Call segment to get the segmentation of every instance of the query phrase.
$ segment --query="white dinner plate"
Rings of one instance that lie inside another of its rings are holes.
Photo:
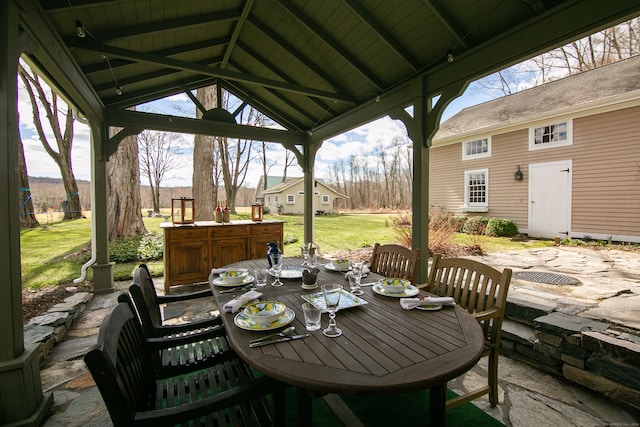
[[[240,311],[234,318],[234,324],[242,329],[253,331],[267,331],[279,328],[289,324],[295,319],[295,313],[290,308],[286,308],[284,313],[274,321],[267,325],[260,324],[253,321],[245,314],[244,310]]]
[[[426,311],[434,311],[439,310],[444,306],[440,305],[428,305],[426,306],[419,306],[415,307],[416,309]]]
[[[327,270],[339,272],[346,272],[351,270],[351,265],[348,266],[344,268],[337,268],[330,262],[324,265]]]
[[[380,295],[399,298],[412,297],[419,293],[419,289],[412,285],[407,285],[405,292],[393,293],[387,292],[378,282],[372,286],[374,292]]]
[[[215,285],[223,287],[233,287],[246,285],[252,283],[255,279],[255,277],[251,275],[247,275],[243,280],[242,282],[238,283],[234,283],[232,284],[224,282],[224,280],[220,277],[215,278],[217,279],[213,279],[212,283]]]
[[[283,266],[280,276],[281,279],[291,279],[302,278],[303,267],[295,266]],[[273,268],[269,269],[269,274],[275,277],[275,273]]]

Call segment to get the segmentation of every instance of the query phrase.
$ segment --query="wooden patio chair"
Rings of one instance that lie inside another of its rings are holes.
[[[160,305],[180,301],[211,295],[211,291],[165,296],[157,295],[151,276],[146,265],[142,264],[134,273],[134,282],[129,288],[129,295],[123,294],[118,297],[119,302],[125,302],[129,304],[140,322],[146,340],[162,338],[166,346],[160,349],[157,357],[153,358],[155,371],[160,378],[175,375],[213,365],[237,357],[228,342],[223,324],[219,317],[173,325],[163,325]]]
[[[85,355],[84,360],[101,394],[114,426],[125,426],[194,425],[221,425],[244,426],[282,425],[284,417],[284,384],[265,376],[257,377],[251,368],[238,358],[183,376],[160,380],[155,377],[150,356],[155,351],[155,347],[164,345],[161,340],[145,340],[140,324],[128,304],[120,302],[106,317],[99,330],[97,345]],[[273,405],[265,398],[271,394]]]
[[[370,270],[375,273],[388,277],[394,277],[407,279],[415,285],[417,276],[420,257],[420,250],[412,250],[400,245],[394,244],[388,244],[382,245],[375,243],[369,265]]]
[[[447,410],[488,393],[491,406],[496,406],[498,402],[498,358],[500,349],[501,331],[506,305],[506,300],[512,274],[512,269],[505,268],[502,273],[487,265],[477,261],[461,258],[443,258],[439,255],[435,255],[433,261],[428,280],[428,290],[436,295],[453,297],[456,303],[473,315],[479,322],[485,337],[485,343],[482,357],[488,356],[488,381],[486,386],[463,395],[447,401]]]

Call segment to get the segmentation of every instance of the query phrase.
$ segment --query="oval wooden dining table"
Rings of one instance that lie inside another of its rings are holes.
[[[479,359],[484,343],[483,333],[478,323],[469,313],[457,306],[446,306],[437,311],[407,310],[400,307],[399,298],[380,295],[370,285],[381,277],[370,272],[362,281],[364,294],[359,296],[368,303],[337,311],[337,326],[344,331],[340,337],[328,338],[319,330],[311,332],[307,338],[253,348],[249,348],[249,341],[271,332],[245,330],[233,324],[236,313],[223,312],[224,304],[244,291],[220,293],[225,287],[213,286],[215,298],[226,326],[229,341],[238,355],[249,364],[266,375],[297,387],[297,417],[299,425],[311,426],[311,397],[329,393],[359,395],[384,395],[429,389],[429,426],[444,426],[447,381],[457,377],[473,367]],[[292,324],[300,335],[306,332],[302,310],[303,295],[319,292],[321,284],[338,283],[350,289],[343,273],[332,271],[319,264],[318,290],[302,290],[300,278],[282,280],[284,285],[280,287],[266,286],[258,290],[263,293],[262,299],[282,301],[296,314]],[[267,260],[245,261],[232,264],[227,268],[268,268]],[[299,267],[302,260],[298,258],[286,258],[285,266]],[[327,314],[322,315],[322,328],[326,327],[328,320]]]

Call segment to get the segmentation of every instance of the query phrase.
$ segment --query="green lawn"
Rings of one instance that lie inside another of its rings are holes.
[[[78,255],[81,251],[90,251],[91,224],[89,219],[81,219],[73,221],[59,221],[45,225],[40,228],[21,231],[21,253],[23,286],[33,288],[71,282],[79,276],[83,258]],[[393,226],[395,215],[385,214],[355,214],[353,215],[331,215],[315,217],[315,239],[324,254],[333,251],[372,247],[376,242],[385,243],[398,242]],[[266,215],[264,219],[279,219],[285,221],[284,232],[285,244],[285,256],[296,256],[300,254],[299,248],[304,239],[304,222],[302,216],[274,216]],[[498,250],[521,249],[527,247],[552,245],[547,241],[514,242],[507,238],[483,238],[483,248],[491,251]],[[115,264],[114,274],[115,280],[125,280],[130,278],[138,263]],[[145,218],[144,223],[149,232],[160,232],[159,224],[164,220],[160,218]],[[162,275],[163,267],[162,260],[147,262],[153,275]],[[468,236],[460,235],[456,237],[457,243],[468,244]],[[231,219],[248,219],[249,215],[242,212]],[[90,281],[93,274],[90,267],[86,274]]]

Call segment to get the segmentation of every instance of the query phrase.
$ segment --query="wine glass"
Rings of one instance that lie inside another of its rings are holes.
[[[308,266],[308,259],[310,251],[311,245],[309,242],[305,243],[301,246],[301,252],[303,259],[302,266]]]
[[[361,295],[364,293],[361,287],[361,282],[363,271],[363,262],[352,262],[352,269],[350,273],[350,286],[351,294],[356,295]]]
[[[282,269],[284,256],[280,253],[269,254],[272,265],[272,269],[275,277],[275,281],[271,285],[276,287],[283,286],[283,284],[280,280],[280,276]]]
[[[328,337],[337,337],[342,335],[342,330],[337,327],[335,317],[337,312],[342,291],[342,285],[331,284],[329,285],[324,285],[321,287],[329,315],[329,324],[327,328],[323,330],[323,334]]]

